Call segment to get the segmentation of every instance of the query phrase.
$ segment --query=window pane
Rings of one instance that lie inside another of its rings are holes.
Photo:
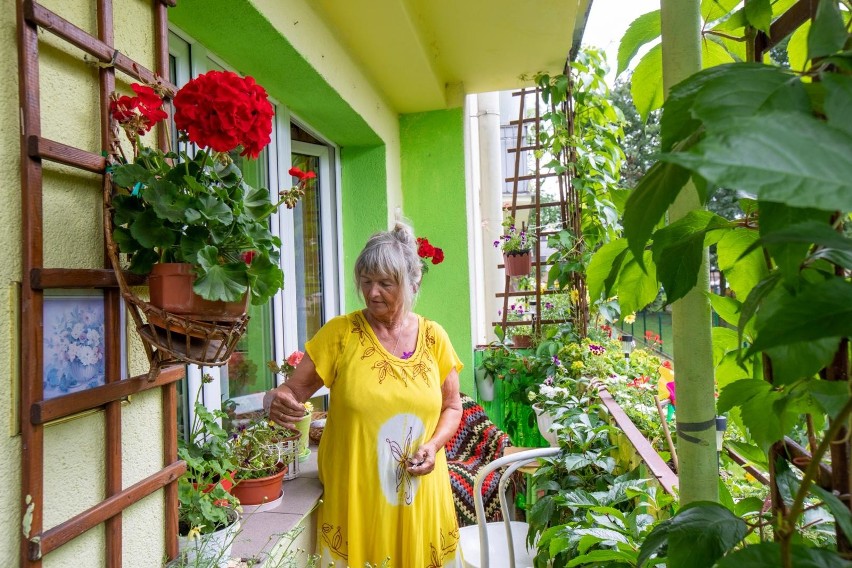
[[[299,345],[304,345],[305,341],[316,333],[324,322],[322,279],[322,251],[320,216],[320,200],[317,188],[323,187],[324,180],[319,179],[320,171],[320,157],[294,153],[292,157],[292,164],[302,170],[316,172],[318,177],[294,210],[296,278],[296,297],[298,308],[297,320]]]
[[[267,362],[273,360],[272,343],[273,324],[272,317],[272,301],[262,306],[249,305],[250,321],[246,332],[240,340],[223,373],[223,398],[233,398],[267,390],[274,386],[272,373],[267,367]],[[235,151],[230,154],[236,165],[241,169],[245,182],[254,187],[268,187],[267,164],[268,156],[266,150],[263,150],[257,160],[248,160]]]

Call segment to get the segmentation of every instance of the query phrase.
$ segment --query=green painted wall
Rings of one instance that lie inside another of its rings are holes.
[[[241,74],[253,76],[276,100],[285,105],[325,136],[342,146],[353,145],[376,145],[382,142],[378,136],[363,119],[293,47],[250,2],[230,0],[181,0],[175,8],[169,9],[169,20],[224,60]]]
[[[342,185],[346,190],[342,196],[343,236],[343,284],[345,295],[345,312],[363,308],[363,303],[357,296],[352,274],[355,262],[369,236],[378,231],[387,230],[386,154],[384,145],[375,147],[348,147],[341,150],[342,171],[341,176]]]
[[[464,153],[464,120],[462,108],[406,115],[400,117],[401,167],[404,208],[404,215],[412,221],[417,236],[428,237],[431,243],[443,249],[446,257],[442,264],[432,267],[424,279],[416,311],[421,314],[440,323],[447,331],[454,346],[465,366],[461,376],[461,390],[472,395],[474,391],[471,327],[470,322],[470,294]]]

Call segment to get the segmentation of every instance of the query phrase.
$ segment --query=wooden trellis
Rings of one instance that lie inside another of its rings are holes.
[[[519,118],[509,123],[517,127],[514,147],[506,149],[514,158],[514,170],[512,175],[505,178],[505,182],[512,183],[512,200],[507,212],[516,219],[518,210],[532,210],[536,223],[526,228],[533,244],[532,257],[534,291],[512,291],[512,277],[505,275],[504,292],[496,294],[503,299],[502,320],[492,324],[501,326],[505,332],[509,326],[530,325],[534,334],[539,334],[542,325],[572,322],[579,333],[585,336],[588,318],[584,276],[580,273],[573,273],[570,288],[578,291],[578,301],[568,319],[544,319],[539,316],[543,296],[565,293],[558,290],[542,290],[539,284],[549,263],[541,256],[542,240],[560,231],[544,231],[539,224],[542,208],[558,207],[562,228],[567,229],[578,239],[578,247],[582,247],[581,206],[579,194],[573,184],[574,169],[569,166],[563,174],[543,169],[541,156],[544,149],[541,143],[542,119],[541,93],[539,88],[525,88],[512,94],[519,99]],[[533,313],[530,319],[515,321],[507,321],[510,297],[519,297],[534,301],[539,313]],[[558,194],[556,201],[542,202],[541,193],[542,180],[555,177],[558,184]],[[518,204],[518,190],[521,181],[530,181],[534,186],[531,204]],[[573,113],[571,85],[569,80],[569,91],[566,102],[561,110],[568,119],[567,129],[573,135]],[[573,164],[576,160],[576,149],[572,147],[567,150],[563,149],[556,158],[563,164]],[[532,173],[521,174],[521,163],[527,152],[533,152],[535,157]],[[533,110],[533,116],[526,116],[530,106]],[[533,131],[527,135],[525,126]]]
[[[91,528],[105,523],[105,566],[119,568],[122,561],[122,511],[155,491],[165,489],[166,511],[165,535],[169,557],[177,555],[177,479],[185,470],[185,463],[177,460],[176,382],[184,376],[183,366],[166,369],[150,382],[147,374],[121,380],[120,301],[116,275],[112,268],[76,269],[44,266],[43,243],[43,161],[47,160],[102,175],[107,164],[105,157],[46,138],[41,135],[39,48],[39,31],[50,33],[99,61],[99,94],[101,146],[105,151],[111,147],[108,107],[110,94],[114,91],[116,70],[140,82],[162,84],[173,93],[175,89],[162,78],[168,78],[167,9],[175,0],[152,0],[157,70],[155,74],[114,48],[113,7],[111,0],[97,0],[97,38],[34,1],[20,0],[17,4],[21,122],[22,269],[21,316],[21,409],[22,457],[21,507],[29,528],[21,542],[20,559],[21,567],[41,567],[43,557]],[[91,288],[104,290],[106,385],[54,399],[43,400],[43,301],[45,289]],[[44,423],[93,409],[105,409],[104,457],[106,464],[105,500],[48,530],[43,528],[44,496]],[[164,468],[129,487],[122,487],[121,401],[130,394],[153,388],[162,389]],[[165,131],[159,131],[159,144],[165,146]],[[105,252],[104,266],[110,266]]]

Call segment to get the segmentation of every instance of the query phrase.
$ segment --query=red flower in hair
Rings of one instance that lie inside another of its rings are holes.
[[[435,253],[435,247],[429,243],[428,239],[424,238],[417,238],[418,250],[418,255],[422,258],[432,258]]]
[[[440,264],[444,259],[444,253],[442,249],[434,246],[434,253],[432,257],[432,264]]]

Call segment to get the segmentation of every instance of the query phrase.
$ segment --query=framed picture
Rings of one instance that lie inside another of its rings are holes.
[[[105,355],[106,339],[104,294],[98,291],[80,291],[76,293],[64,289],[61,294],[45,294],[43,314],[43,396],[45,400],[84,390],[105,384]],[[126,343],[124,315],[125,311],[122,302],[119,332],[121,336],[121,379],[126,378]]]

